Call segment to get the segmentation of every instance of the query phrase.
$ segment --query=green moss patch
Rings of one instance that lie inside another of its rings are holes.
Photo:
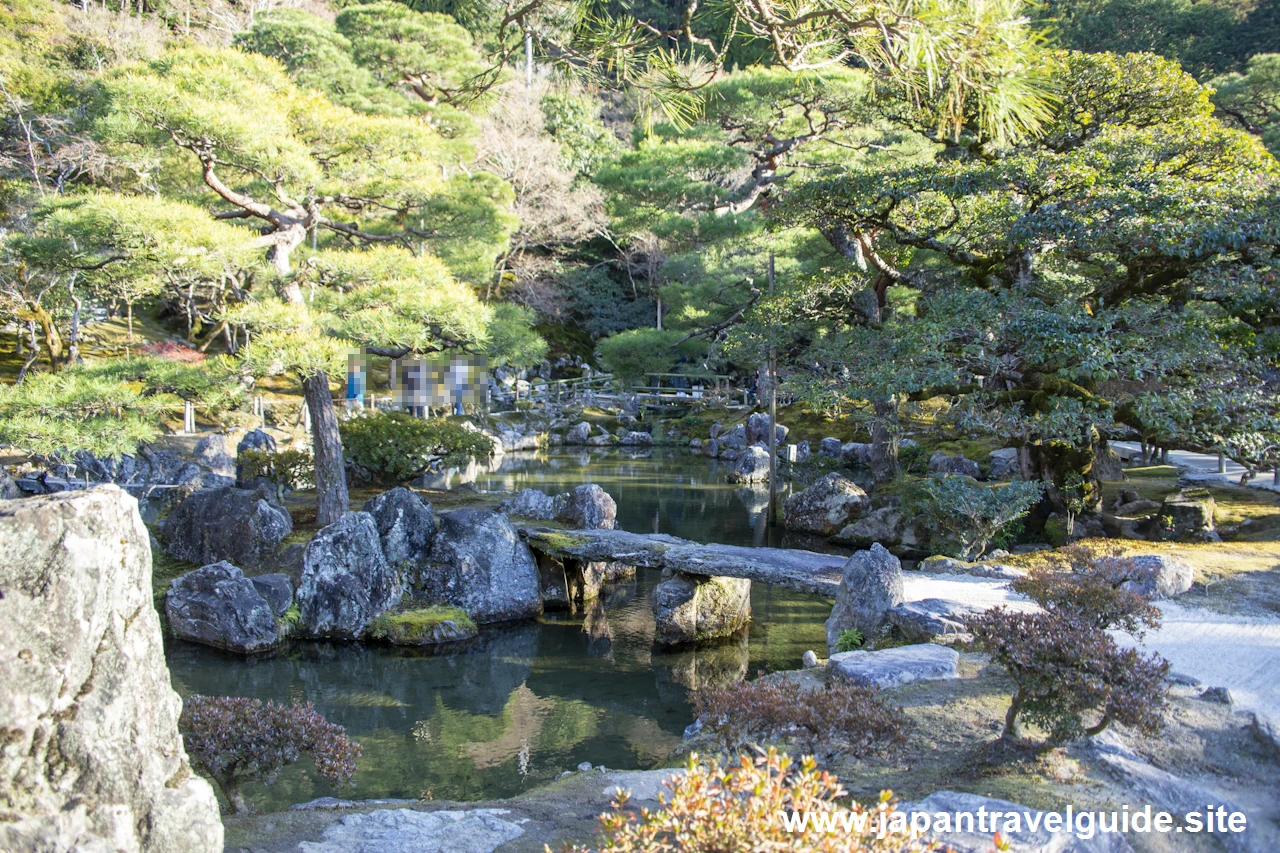
[[[384,641],[399,645],[422,645],[453,641],[474,636],[478,630],[473,620],[461,609],[444,606],[433,606],[425,608],[383,614],[372,621],[366,631],[366,636],[371,639]]]

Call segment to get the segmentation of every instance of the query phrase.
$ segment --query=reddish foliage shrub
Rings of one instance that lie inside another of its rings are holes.
[[[1158,627],[1160,612],[1145,597],[1131,589],[1131,581],[1143,581],[1147,572],[1115,553],[1096,556],[1081,548],[1063,550],[1048,567],[1039,567],[1010,585],[1045,609],[1039,613],[1014,613],[1000,607],[966,620],[968,628],[997,664],[1001,665],[1015,682],[1015,692],[1006,715],[1003,737],[1020,738],[1023,719],[1044,729],[1055,744],[1099,733],[1114,721],[1154,734],[1163,727],[1163,713],[1167,705],[1168,662],[1157,655],[1146,656],[1133,649],[1121,649],[1107,630],[1120,629],[1141,637],[1148,628]],[[1097,715],[1091,724],[1085,718]]]
[[[902,709],[883,704],[876,688],[841,681],[823,688],[805,688],[792,680],[760,679],[754,681],[704,688],[693,695],[695,711],[707,729],[718,736],[725,751],[736,751],[749,744],[774,739],[793,739],[804,754],[817,755],[821,761],[846,752],[859,756],[900,743],[905,739],[908,722]]]
[[[206,354],[187,346],[170,341],[158,341],[144,344],[136,348],[141,352],[159,356],[174,361],[185,363],[197,363],[202,361],[206,358]]]
[[[811,756],[794,768],[790,758],[773,750],[754,758],[743,756],[737,764],[722,767],[714,760],[705,766],[698,763],[696,755],[690,757],[685,773],[672,779],[670,795],[660,795],[661,808],[633,813],[625,811],[626,795],[619,796],[612,813],[602,814],[603,838],[593,849],[605,853],[654,853],[679,850],[683,853],[723,853],[727,851],[790,851],[805,853],[913,853],[935,847],[912,839],[902,816],[895,827],[891,792],[882,792],[879,803],[869,808],[856,804],[846,809],[836,801],[846,793],[834,775],[818,771]],[[808,812],[810,829],[795,832],[783,823],[782,814]],[[826,818],[828,814],[843,828],[829,832],[812,829],[814,815]],[[574,853],[585,853],[590,848],[572,847]]]
[[[249,780],[271,783],[284,766],[294,763],[305,753],[311,756],[319,775],[335,784],[349,783],[354,775],[361,747],[347,738],[344,728],[328,721],[308,703],[286,705],[255,699],[194,695],[186,699],[180,721],[186,748],[194,766],[217,783],[235,814],[248,810],[239,786]]]

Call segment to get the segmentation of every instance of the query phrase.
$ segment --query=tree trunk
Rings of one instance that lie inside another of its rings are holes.
[[[249,809],[237,782],[234,777],[228,776],[217,780],[222,792],[226,798],[232,814],[247,814]]]
[[[74,289],[75,283],[74,273],[70,280],[68,288],[69,296],[74,305],[71,321],[68,344],[68,353],[67,360],[69,365],[80,364],[79,341],[80,318],[82,307],[82,301],[75,293]]]
[[[304,397],[311,414],[317,509],[317,525],[324,526],[338,521],[348,509],[349,501],[343,453],[337,418],[326,373],[319,370],[303,379]]]
[[[1005,717],[1005,723],[1002,738],[1006,740],[1019,740],[1022,736],[1022,731],[1019,719],[1020,710],[1024,701],[1020,689],[1013,696]]]
[[[891,398],[878,398],[873,401],[875,415],[871,430],[872,450],[871,465],[874,478],[877,483],[887,482],[894,479],[899,473],[898,447],[896,439],[896,431],[890,427],[897,423],[897,407],[895,401]]]
[[[306,240],[306,228],[301,222],[288,226],[274,235],[275,242],[268,249],[266,257],[276,270],[282,280],[279,286],[281,298],[292,304],[305,304],[301,289],[293,279],[290,259],[292,251]]]
[[[126,305],[128,336],[128,343],[133,344],[135,339],[134,335],[133,312],[133,303],[131,299]]]

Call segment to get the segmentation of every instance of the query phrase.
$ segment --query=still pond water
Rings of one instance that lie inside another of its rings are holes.
[[[249,785],[247,799],[259,810],[272,811],[321,796],[471,800],[511,796],[548,781],[583,762],[619,769],[642,769],[664,764],[693,717],[687,690],[703,683],[798,666],[804,650],[824,645],[823,622],[830,611],[830,601],[756,583],[752,591],[753,621],[748,633],[720,645],[671,652],[655,649],[650,596],[659,574],[641,569],[634,581],[612,587],[582,614],[549,613],[537,622],[490,628],[464,650],[441,653],[354,644],[300,643],[273,657],[247,661],[192,644],[170,642],[167,659],[178,692],[308,701],[364,746],[354,787],[337,790],[308,778],[304,765],[286,769],[274,786]],[[814,543],[782,539],[759,523],[763,494],[728,484],[723,464],[679,451],[656,449],[644,456],[616,451],[575,454],[509,454],[494,468],[451,473],[452,485],[468,480],[485,492],[533,487],[556,493],[585,482],[597,482],[617,499],[620,527],[637,532],[663,532],[700,541],[802,547]]]

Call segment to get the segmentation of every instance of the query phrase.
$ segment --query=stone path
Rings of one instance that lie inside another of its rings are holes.
[[[642,568],[665,569],[699,575],[742,578],[774,584],[799,591],[834,597],[839,586],[842,568],[848,557],[793,549],[757,548],[716,544],[701,544],[663,534],[639,534],[618,530],[563,530],[540,527],[524,527],[520,533],[535,551],[559,558],[569,558],[584,562],[622,562]]]

